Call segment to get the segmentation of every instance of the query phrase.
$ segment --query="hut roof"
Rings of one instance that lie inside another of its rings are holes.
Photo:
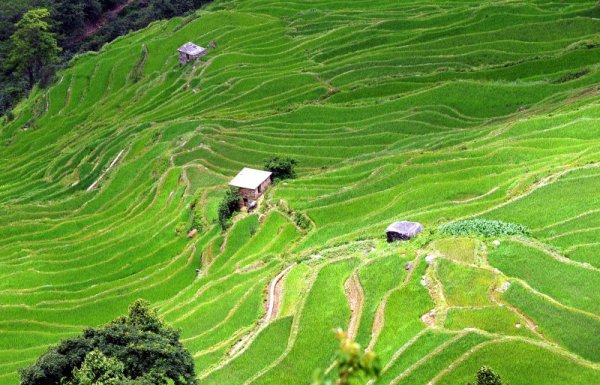
[[[239,187],[237,188],[255,189],[271,176],[272,174],[271,172],[253,169],[251,168],[243,168],[229,184],[230,186]]]
[[[188,42],[179,48],[178,51],[192,56],[201,54],[202,52],[206,51],[206,48],[201,47],[191,42]]]
[[[405,235],[410,237],[414,237],[418,233],[422,232],[423,227],[420,223],[416,222],[402,221],[401,221],[390,224],[386,230],[386,232],[393,232]]]

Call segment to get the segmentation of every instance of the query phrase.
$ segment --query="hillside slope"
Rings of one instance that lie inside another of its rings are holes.
[[[49,344],[120,315],[135,298],[151,299],[168,322],[182,329],[183,341],[194,355],[202,384],[309,384],[315,368],[329,367],[336,346],[330,330],[351,325],[357,341],[379,353],[385,370],[376,384],[464,384],[483,363],[497,369],[510,384],[588,384],[600,382],[600,210],[600,121],[600,10],[593,1],[382,1],[216,1],[193,18],[164,21],[109,44],[99,53],[79,56],[48,92],[36,92],[15,110],[15,120],[0,124],[0,383],[18,384],[18,369],[31,363]],[[230,230],[223,234],[215,223],[217,206],[231,177],[243,166],[261,167],[264,159],[277,154],[293,155],[300,163],[298,179],[274,187],[256,215],[240,215]],[[399,247],[384,245],[383,232],[391,220],[419,220],[428,229],[466,217],[482,217],[524,224],[532,230],[532,239],[503,239],[497,249],[485,238],[445,238],[431,233]],[[177,225],[188,220],[194,199],[201,207],[206,230],[193,241],[175,234]],[[217,44],[202,61],[181,68],[175,49],[190,40],[202,45]],[[265,318],[265,303],[277,286],[279,308],[275,317]],[[312,228],[303,231],[292,220],[295,212],[309,216]],[[424,256],[437,256],[429,266]],[[286,272],[278,285],[272,280]]]

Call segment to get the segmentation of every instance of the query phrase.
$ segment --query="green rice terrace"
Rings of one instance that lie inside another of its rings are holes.
[[[217,0],[192,16],[162,21],[110,43],[99,52],[77,56],[48,90],[37,90],[0,124],[0,384],[19,384],[19,370],[33,363],[50,345],[119,316],[139,297],[150,301],[168,323],[181,330],[182,341],[193,356],[200,385],[310,384],[315,369],[330,367],[337,347],[332,330],[341,326],[364,347],[379,354],[383,373],[373,384],[466,384],[483,364],[491,366],[510,384],[600,384],[600,8],[595,0],[459,1]],[[273,184],[254,213],[239,212],[230,228],[221,232],[216,212],[231,179],[244,167],[262,168],[265,159],[278,155],[297,159],[297,178]],[[409,242],[386,243],[386,226],[401,219],[423,223],[424,232]],[[210,48],[207,55],[182,67],[176,49],[189,40]],[[192,207],[205,226],[193,239],[175,231],[189,221]],[[309,218],[308,226],[299,226],[299,216]]]

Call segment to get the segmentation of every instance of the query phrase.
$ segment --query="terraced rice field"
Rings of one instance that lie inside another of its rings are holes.
[[[28,365],[51,344],[120,315],[135,298],[152,300],[166,321],[181,329],[184,343],[194,355],[201,384],[309,384],[315,368],[328,368],[336,348],[331,329],[349,326],[357,341],[380,354],[384,370],[376,384],[454,384],[468,382],[483,363],[492,366],[511,384],[600,384],[600,16],[596,1],[452,1],[218,0],[192,17],[159,22],[73,61],[49,90],[37,91],[17,108],[15,120],[0,122],[0,384],[18,384],[18,369]],[[298,179],[272,187],[256,214],[240,214],[232,228],[222,234],[216,223],[216,209],[228,182],[243,166],[261,167],[265,158],[284,154],[299,159]],[[498,248],[488,239],[438,237],[433,231],[438,225],[472,216],[526,224],[533,232],[531,239],[502,239]],[[401,219],[422,221],[427,234],[400,246],[385,244],[383,231],[391,221]],[[187,221],[193,197],[197,196],[206,229],[192,240],[174,234],[178,223]],[[177,62],[176,47],[190,40],[203,45],[218,43],[202,61],[182,68]],[[308,215],[312,228],[303,231],[292,221],[292,211]],[[144,69],[142,79],[131,77],[135,67]],[[428,266],[425,256],[437,257]]]

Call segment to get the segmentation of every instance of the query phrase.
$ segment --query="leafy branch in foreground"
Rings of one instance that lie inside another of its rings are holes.
[[[380,363],[378,358],[374,352],[365,352],[359,344],[354,341],[342,330],[338,329],[335,333],[336,338],[340,341],[339,348],[335,362],[335,369],[333,378],[328,378],[322,373],[317,373],[317,377],[312,385],[343,385],[362,384],[371,378],[378,377],[380,373]]]

